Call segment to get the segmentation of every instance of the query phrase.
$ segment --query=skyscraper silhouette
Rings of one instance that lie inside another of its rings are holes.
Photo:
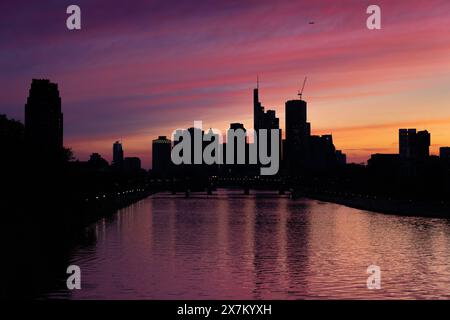
[[[431,137],[430,133],[426,130],[422,130],[424,131],[419,131],[417,134],[417,154],[418,158],[422,159],[426,158],[430,156],[430,153],[429,148],[431,144]]]
[[[417,129],[399,129],[399,150],[400,158],[405,159],[421,159],[425,158],[429,156],[429,149],[431,141],[430,133],[426,130],[417,132]]]
[[[124,154],[123,150],[122,145],[119,141],[116,141],[113,145],[113,161],[112,165],[116,168],[123,168]]]
[[[277,118],[275,110],[270,110],[264,111],[264,108],[259,100],[259,77],[257,80],[257,87],[253,91],[253,97],[254,119],[254,129],[257,136],[258,140],[260,139],[260,130],[263,129],[267,130],[267,139],[266,143],[268,154],[272,154],[272,152],[279,152],[279,157],[281,160],[281,139],[282,135],[281,130],[279,124],[279,118]],[[271,150],[271,130],[274,129],[279,130],[279,142],[278,140],[279,150]],[[257,149],[259,150],[260,143],[261,141],[258,141]]]
[[[257,86],[253,91],[253,102],[254,108],[253,106],[254,116],[254,130],[258,130],[258,129],[262,128],[263,125],[264,109],[261,104],[259,100],[259,78],[257,81]]]
[[[254,128],[257,132],[260,129],[268,129],[266,130],[275,129],[279,129],[279,120],[276,116],[275,110],[267,110],[267,112],[264,111],[264,108],[259,100],[259,80],[257,86],[253,91],[254,119]]]
[[[285,145],[285,152],[284,157],[287,167],[291,172],[298,171],[299,167],[304,167],[306,164],[306,159],[309,146],[309,142],[311,134],[311,130],[310,123],[307,122],[307,102],[298,98],[297,100],[291,100],[286,102],[285,107],[286,140]]]
[[[333,139],[332,135],[327,135],[317,136],[311,135],[311,125],[307,120],[307,102],[302,99],[300,92],[298,100],[290,100],[286,102],[285,107],[286,136],[284,154],[284,160],[288,173],[295,175],[310,172],[313,170],[324,171],[332,169],[338,165],[338,159],[341,164],[346,162],[346,155],[340,151],[336,154],[336,149],[333,143]]]
[[[39,158],[50,156],[54,157],[63,150],[63,115],[61,111],[61,100],[57,84],[44,79],[43,80],[33,79],[25,108],[25,131],[27,144],[34,153],[39,152]]]
[[[154,174],[159,175],[168,175],[172,165],[171,158],[171,141],[165,136],[159,136],[158,139],[152,140],[152,170]]]

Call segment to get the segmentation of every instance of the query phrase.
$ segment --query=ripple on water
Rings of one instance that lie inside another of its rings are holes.
[[[94,241],[75,248],[70,258],[71,263],[79,265],[82,271],[82,289],[70,293],[62,289],[49,293],[47,297],[83,299],[231,299],[338,299],[378,299],[389,298],[410,299],[449,298],[450,286],[450,224],[447,220],[392,216],[353,209],[339,205],[304,199],[294,200],[269,192],[259,192],[244,196],[239,190],[220,190],[209,196],[193,193],[190,199],[183,195],[157,194],[118,212],[113,219],[102,220],[92,226]],[[380,265],[382,273],[382,290],[368,290],[366,269],[371,264]]]

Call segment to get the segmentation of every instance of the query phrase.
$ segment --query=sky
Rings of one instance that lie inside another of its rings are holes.
[[[202,120],[204,129],[212,127],[225,131],[231,122],[241,122],[248,128],[252,127],[252,92],[258,74],[260,79],[260,98],[265,108],[275,109],[284,129],[284,102],[295,98],[305,76],[309,77],[302,97],[308,102],[308,121],[312,123],[312,134],[332,134],[336,147],[346,153],[350,162],[364,162],[374,153],[395,153],[398,149],[398,128],[428,129],[432,139],[431,153],[438,154],[440,146],[450,146],[450,0],[369,0],[320,0],[310,1],[276,0],[176,1],[50,0],[44,1],[2,0],[0,4],[0,113],[23,121],[26,99],[32,78],[45,78],[59,84],[64,116],[64,145],[72,148],[77,158],[85,161],[92,152],[98,152],[108,160],[112,159],[112,145],[115,140],[122,140],[126,156],[139,156],[148,169],[151,165],[151,141],[161,135],[170,136],[174,129],[192,127],[194,120]],[[66,7],[76,3],[81,9],[81,30],[71,31],[66,28]],[[381,30],[370,30],[366,28],[367,6],[377,4],[381,9]]]

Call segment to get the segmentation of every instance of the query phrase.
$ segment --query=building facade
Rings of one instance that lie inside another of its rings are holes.
[[[61,111],[61,100],[57,84],[44,79],[41,80],[33,79],[25,107],[25,131],[26,141],[29,147],[34,153],[40,157],[47,155],[53,156],[59,153],[63,150],[63,114]]]

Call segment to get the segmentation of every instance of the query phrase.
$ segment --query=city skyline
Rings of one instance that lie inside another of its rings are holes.
[[[176,6],[154,2],[152,7],[140,1],[127,5],[126,12],[119,2],[109,1],[106,9],[99,9],[85,1],[78,1],[84,12],[83,29],[76,33],[68,33],[64,26],[66,16],[60,14],[59,5],[51,4],[2,5],[4,27],[0,29],[2,53],[0,83],[3,89],[1,93],[1,112],[22,121],[24,100],[31,78],[48,78],[59,84],[65,119],[65,144],[73,148],[76,157],[86,161],[93,151],[112,161],[111,144],[122,139],[127,157],[139,156],[147,169],[151,166],[151,141],[161,135],[169,136],[173,129],[191,126],[192,120],[202,120],[206,127],[226,129],[231,122],[241,122],[247,129],[252,127],[251,91],[258,73],[260,77],[260,96],[266,107],[275,110],[281,127],[285,128],[284,102],[295,98],[305,75],[309,78],[303,95],[309,106],[309,119],[314,125],[312,133],[316,135],[332,133],[336,147],[347,154],[349,162],[366,161],[373,153],[394,153],[398,150],[397,133],[398,128],[415,128],[432,132],[431,154],[439,155],[439,147],[449,145],[450,110],[445,104],[450,98],[447,88],[449,65],[447,59],[450,50],[448,33],[450,4],[444,1],[415,1],[402,4],[378,1],[383,10],[383,29],[370,32],[365,26],[367,2],[355,1],[335,4],[324,1],[313,3],[228,2],[211,5],[199,2],[192,11],[189,1]],[[41,29],[32,27],[34,22],[43,15],[48,23]],[[33,54],[25,52],[28,47],[40,47]],[[63,63],[55,63],[53,55],[57,53]]]
[[[253,91],[253,104],[255,132],[255,138],[241,137],[244,149],[239,151],[244,155],[244,165],[260,163],[248,161],[247,148],[259,140],[251,141],[260,135],[259,131],[277,131],[279,149],[275,172],[268,175],[278,174],[279,162],[284,160],[285,165],[284,174],[299,174],[299,169],[328,170],[347,163],[347,155],[335,147],[332,134],[320,135],[312,135],[311,124],[308,120],[308,102],[302,99],[302,94],[306,78],[302,90],[298,92],[299,99],[285,101],[286,133],[282,138],[280,125],[275,110],[266,110],[259,98],[259,78]],[[58,88],[58,84],[46,79],[32,79],[29,94],[25,108],[25,124],[15,121],[10,121],[23,127],[28,148],[43,158],[51,159],[67,152],[63,140],[63,116]],[[210,139],[203,139],[205,129],[216,136],[213,140],[219,140],[218,136],[222,135],[213,152],[215,160],[211,165],[226,163],[220,155],[217,159],[215,153],[226,154],[225,147],[228,143],[229,131],[225,134],[216,128],[203,128],[202,123],[194,120],[194,127],[173,130],[173,135],[169,140],[165,135],[152,140],[152,170],[157,175],[171,175],[174,155],[172,150],[183,138],[183,132],[190,136],[187,148],[194,150],[193,146],[198,142],[194,136],[194,131],[198,131],[201,144],[198,157],[202,158],[204,149],[209,143]],[[431,134],[427,129],[419,131],[415,128],[398,128],[397,152],[389,153],[373,153],[367,163],[370,168],[381,160],[393,163],[399,161],[429,161],[434,156],[444,161],[448,156],[450,147],[440,147],[437,155],[430,154]],[[136,172],[142,169],[141,159],[137,157],[125,157],[122,140],[116,140],[113,144],[111,168],[128,172]],[[102,166],[106,161],[97,151],[89,155],[89,163]],[[244,136],[247,129],[242,123],[230,123],[230,131],[241,130]],[[260,146],[250,148],[255,152],[253,159],[257,159]],[[248,175],[253,175],[251,167],[245,167],[244,171]],[[194,164],[194,159],[188,156],[188,164]],[[273,143],[273,132],[266,145]],[[268,152],[269,158],[274,157],[269,146]],[[195,160],[195,164],[207,164],[203,161]],[[175,157],[180,157],[179,151],[175,151]],[[158,167],[155,171],[155,158],[158,162]],[[209,174],[218,174],[220,170],[214,173],[214,168]],[[233,160],[229,163],[228,155],[226,164],[233,164]],[[235,147],[229,150],[236,153]],[[236,155],[232,156],[236,164]],[[6,116],[2,115],[3,119],[7,120]],[[74,159],[77,163],[80,159]],[[16,138],[20,139],[20,134]]]
[[[294,0],[133,0],[0,1],[0,144],[5,151],[0,158],[0,210],[4,227],[1,233],[3,278],[0,299],[29,301],[66,300],[146,300],[169,317],[275,317],[299,313],[298,301],[326,300],[441,300],[450,298],[450,32],[450,0]]]
[[[302,99],[300,92],[297,95],[301,98],[285,101],[286,111],[289,107],[291,114],[291,124],[286,127],[280,127],[276,111],[265,108],[259,97],[259,78],[257,78],[256,86],[253,89],[253,117],[252,121],[255,125],[258,123],[256,131],[262,128],[270,129],[271,128],[280,128],[281,137],[284,144],[286,137],[286,132],[289,132],[288,127],[293,125],[298,135],[300,131],[309,136],[313,133],[310,122],[307,122],[307,115],[308,111],[307,106],[308,102]],[[122,167],[124,160],[132,160],[137,159],[139,163],[138,167],[141,168],[141,155],[135,154],[125,157],[125,148],[122,138],[114,141],[111,153],[101,154],[94,150],[90,152],[87,159],[79,159],[75,157],[75,160],[85,161],[93,157],[100,156],[108,161],[112,166]],[[417,128],[397,128],[397,133],[400,134],[400,139],[396,141],[396,147],[388,152],[376,152],[369,154],[365,164],[370,163],[372,156],[402,154],[402,132],[411,132],[416,133]],[[38,84],[56,88],[56,92],[60,110],[62,104],[58,89],[58,84],[52,82],[48,79],[33,79],[31,83],[30,95],[34,86]],[[433,156],[442,157],[442,153],[450,148],[445,145],[439,146],[436,153],[431,153],[428,149],[432,146],[430,133],[425,129],[417,133],[425,133],[428,135],[426,144],[427,156]],[[159,135],[157,138],[153,139],[149,150],[152,158],[150,169],[154,169],[153,164],[154,159],[153,150],[154,142],[158,140],[167,137],[171,143],[171,135],[165,136]],[[315,135],[316,138],[331,139],[331,143],[333,144],[332,134]],[[62,127],[55,130],[60,130],[59,135],[60,145],[62,146],[63,135]],[[229,123],[230,129],[237,125],[243,128],[246,126],[242,123]],[[172,130],[172,134],[178,130],[187,130],[188,126],[191,130],[192,126],[189,125],[184,128],[177,128]],[[341,154],[346,150],[341,150],[335,149],[336,154]],[[28,98],[25,107],[27,107],[31,98]],[[222,131],[224,141],[226,141],[226,135]],[[292,161],[300,161],[295,156]],[[205,126],[204,130],[213,128]],[[71,148],[71,146],[64,144],[65,147]],[[344,152],[343,157],[348,158]],[[306,128],[301,126],[306,124]],[[286,124],[286,118],[283,122]],[[62,123],[57,126],[63,126]],[[357,163],[349,161],[348,163]],[[221,130],[215,128],[213,130]],[[254,128],[246,128],[245,130]]]

